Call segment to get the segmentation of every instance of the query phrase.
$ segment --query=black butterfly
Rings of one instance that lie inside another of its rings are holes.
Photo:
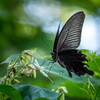
[[[83,66],[85,65],[89,66],[87,64],[82,61],[89,61],[86,59],[86,55],[81,52],[82,51],[75,49],[79,46],[81,38],[81,32],[85,16],[83,12],[79,12],[75,14],[65,23],[65,24],[62,29],[60,33],[59,32],[60,25],[59,25],[56,37],[55,38],[54,46],[53,48],[53,52],[51,54],[54,61],[54,62],[58,62],[61,66],[67,69],[70,77],[72,77],[71,71],[72,73],[73,71],[76,75],[80,76],[85,74],[86,73],[90,75],[93,75],[94,73],[93,71],[89,70],[85,67]]]

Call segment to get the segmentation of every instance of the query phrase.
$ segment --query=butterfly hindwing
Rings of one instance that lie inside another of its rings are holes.
[[[86,65],[83,61],[87,61],[86,56],[87,55],[82,54],[82,52],[78,50],[74,49],[70,49],[72,50],[66,50],[62,52],[61,52],[58,54],[59,58],[59,63],[63,62],[63,67],[64,67],[68,70],[70,78],[71,76],[72,78],[72,74],[69,72],[73,72],[77,75],[80,76],[85,74],[86,73],[90,74],[88,75],[93,75],[93,72],[89,70],[85,67],[83,66]]]

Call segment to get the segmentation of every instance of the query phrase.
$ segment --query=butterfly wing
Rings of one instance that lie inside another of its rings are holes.
[[[60,25],[59,25],[57,33],[54,44],[53,52],[52,56],[54,60],[54,61],[58,61],[61,66],[67,69],[70,77],[72,77],[71,71],[72,73],[73,71],[76,75],[80,76],[85,74],[86,73],[90,75],[93,75],[94,73],[94,72],[89,70],[85,67],[83,66],[86,65],[83,61],[87,61],[86,56],[84,54],[83,55],[81,51],[75,49],[79,46],[81,37],[81,32],[85,16],[83,12],[77,12],[79,13],[74,14],[65,24],[60,33],[59,35],[59,29]]]
[[[73,71],[76,75],[80,76],[85,74],[86,73],[90,75],[93,75],[94,74],[93,71],[87,69],[84,65],[89,66],[87,64],[82,61],[87,61],[86,56],[87,55],[82,54],[82,52],[78,50],[74,49],[70,49],[72,50],[67,50],[63,51],[58,54],[59,58],[59,60],[58,61],[61,66],[67,69],[70,77],[72,77],[71,71],[72,73]]]
[[[64,50],[74,49],[78,47],[80,43],[81,36],[81,32],[85,16],[83,12],[79,12],[75,14],[66,22],[66,23],[62,29],[60,33],[57,37],[57,42],[56,40],[57,45],[56,43],[57,46],[55,47],[56,51],[56,52],[60,52]]]
[[[57,32],[54,43],[53,52],[56,52],[57,45],[58,43],[59,32],[60,26],[60,22],[58,28]]]

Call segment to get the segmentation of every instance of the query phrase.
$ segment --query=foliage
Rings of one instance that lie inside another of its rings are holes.
[[[47,55],[51,52],[51,48],[53,44],[54,33],[56,33],[56,27],[55,32],[49,31],[52,25],[56,26],[59,24],[55,25],[55,21],[64,20],[64,23],[65,22],[68,16],[74,12],[79,11],[84,11],[86,15],[87,14],[91,14],[93,18],[95,15],[96,19],[92,18],[95,20],[97,27],[96,25],[96,29],[99,34],[98,28],[99,30],[99,24],[98,26],[100,11],[100,0],[65,0],[49,0],[51,1],[45,0],[10,0],[10,2],[7,0],[1,0],[0,3],[0,62],[2,62],[2,64],[0,64],[0,100],[9,100],[7,99],[19,100],[24,98],[32,97],[34,93],[35,92],[37,99],[38,100],[46,100],[50,99],[50,98],[46,96],[50,93],[51,98],[54,98],[51,96],[55,95],[55,99],[59,98],[61,100],[65,99],[72,100],[99,100],[100,98],[100,55],[97,55],[96,52],[91,52],[87,50],[82,50],[87,56],[89,68],[95,72],[94,76],[89,76],[87,75],[79,77],[77,77],[74,73],[72,78],[69,77],[67,71],[63,68],[57,63],[52,64],[48,56],[43,57],[45,56],[43,55]],[[32,15],[30,11],[31,10],[26,9],[33,5],[37,6],[37,12],[33,7],[32,11]],[[46,16],[44,6],[48,7],[46,9],[49,15],[49,17]],[[37,51],[33,50],[25,50],[31,48],[37,48]],[[37,96],[37,93],[40,89],[43,93],[41,97],[40,99],[41,91],[40,93],[39,91]],[[33,14],[38,12],[39,16],[39,17]],[[34,87],[37,90],[33,91]],[[49,6],[53,8],[50,10]],[[3,63],[2,61],[5,59],[6,59]],[[53,20],[50,19],[52,16]],[[28,95],[25,97],[26,93]],[[40,11],[43,9],[43,12]],[[21,53],[19,54],[15,54],[17,53]],[[42,17],[40,16],[43,15]],[[20,52],[23,51],[22,53]],[[16,85],[13,84],[18,84]],[[29,85],[26,84],[31,84]]]
[[[65,90],[65,85],[64,87],[60,86],[62,87],[55,89],[52,90],[56,90],[54,91],[61,93],[61,95],[54,92],[49,91],[51,90],[46,90],[42,88],[30,85],[11,85],[14,87],[12,88],[11,86],[7,86],[13,84],[18,83],[16,84],[20,83],[19,77],[20,79],[23,75],[28,77],[29,76],[34,76],[32,77],[37,78],[37,71],[39,71],[43,76],[47,78],[54,84],[55,84],[53,79],[52,81],[51,79],[48,75],[48,73],[52,75],[53,73],[53,75],[61,77],[76,83],[80,83],[84,84],[84,87],[80,89],[88,94],[90,99],[93,100],[96,98],[97,98],[99,90],[98,89],[98,93],[97,90],[95,87],[96,85],[100,85],[100,72],[99,68],[100,64],[99,65],[100,56],[95,53],[96,52],[92,53],[87,50],[82,50],[86,55],[87,53],[87,58],[89,59],[88,64],[89,65],[92,67],[89,68],[93,68],[95,66],[97,69],[95,72],[94,76],[85,75],[80,77],[77,76],[73,74],[73,78],[71,78],[69,77],[67,72],[66,69],[62,68],[59,64],[55,63],[56,64],[50,64],[50,61],[46,59],[46,60],[42,58],[37,58],[33,55],[36,53],[36,50],[25,50],[20,54],[15,55],[8,57],[4,62],[0,63],[3,64],[8,63],[7,72],[5,76],[0,79],[0,83],[3,84],[8,84],[6,85],[1,86],[1,90],[0,92],[6,93],[8,95],[11,97],[13,97],[14,96],[10,94],[10,91],[9,94],[7,92],[10,88],[13,90],[10,90],[12,94],[12,91],[16,91],[14,89],[18,89],[16,90],[17,93],[17,90],[20,90],[21,94],[21,98],[22,96],[23,100],[27,100],[29,98],[34,100],[38,98],[43,97],[48,98],[50,100],[57,99],[59,96],[59,99],[64,100],[65,94],[68,93],[66,89]],[[93,64],[91,63],[95,62],[94,65],[94,66],[92,66]],[[5,87],[9,88],[6,90]],[[37,92],[38,93],[37,96],[36,95]],[[17,99],[12,98],[15,100]],[[4,91],[1,91],[3,90],[4,88]],[[35,94],[35,90],[36,92]]]
[[[21,97],[21,95],[19,91],[11,86],[2,84],[0,86],[0,92],[4,93],[14,100],[22,100]],[[7,100],[8,98],[5,97],[8,97],[2,94],[0,94],[0,100]],[[5,98],[5,99],[4,99],[4,98]]]

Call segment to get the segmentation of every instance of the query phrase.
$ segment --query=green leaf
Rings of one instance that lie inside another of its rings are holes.
[[[19,91],[11,86],[7,85],[5,85],[1,84],[0,87],[0,92],[5,93],[6,94],[14,100],[22,100],[21,97],[21,95]]]
[[[90,78],[91,83],[95,85],[100,85],[100,78],[96,77],[95,78],[94,76]]]
[[[73,73],[72,72],[72,77],[73,78],[69,77],[68,72],[65,68],[61,67],[58,63],[54,63],[52,62],[50,66],[50,61],[46,60],[45,63],[43,59],[37,59],[38,63],[42,66],[40,67],[45,66],[46,68],[44,70],[45,72],[53,74],[61,77],[73,82],[80,83],[86,83],[89,78],[92,83],[92,84],[97,85],[99,85],[100,83],[100,78],[98,78],[95,76],[91,76],[86,74],[82,76],[80,76],[80,77],[76,75]],[[98,56],[94,57],[100,61],[100,60]],[[90,67],[89,68],[89,69],[93,67],[93,65],[90,66],[91,65],[89,65]],[[89,64],[90,63],[90,62],[93,63],[93,61],[89,61]],[[97,61],[98,65],[100,62]],[[86,52],[88,51],[87,49]],[[92,70],[94,71],[93,68]]]
[[[1,62],[1,64],[3,64],[10,63],[12,60],[16,60],[18,58],[19,54],[14,54],[16,55],[12,55],[8,57],[5,61]]]
[[[95,75],[93,76],[95,77],[88,76],[90,75],[86,75],[80,76],[80,77],[76,75],[73,73],[72,74],[72,78],[70,78],[66,69],[62,67],[57,63],[53,63],[53,61],[50,65],[50,61],[46,59],[45,60],[43,59],[37,58],[33,58],[36,59],[41,67],[43,67],[41,66],[45,67],[44,71],[48,73],[52,73],[51,74],[59,76],[73,82],[80,83],[86,83],[89,77],[90,79],[93,83],[93,84],[98,85],[96,84],[100,84],[100,78]],[[89,69],[95,71],[93,72],[97,72],[100,73],[99,68],[100,70],[100,55],[96,55],[95,51],[94,54],[92,51],[92,53],[88,50],[82,50],[83,53],[87,55],[88,60],[89,60],[87,64],[90,66]],[[15,55],[13,55],[7,58],[3,63],[10,63],[12,59],[13,60],[16,60],[17,59],[19,55],[17,54]],[[34,59],[32,63],[33,65],[34,63]],[[97,78],[98,81],[96,81]],[[98,75],[100,76],[99,73]]]
[[[84,76],[79,76],[81,77],[74,75],[76,74],[72,73],[72,77],[73,78],[69,77],[68,71],[64,68],[62,67],[57,63],[53,63],[53,61],[50,65],[50,61],[46,60],[45,63],[43,59],[38,59],[40,58],[37,59],[38,63],[42,66],[40,67],[44,66],[45,66],[45,67],[44,71],[48,73],[50,73],[64,78],[68,80],[73,82],[84,83],[87,81],[87,76],[86,75]]]
[[[49,99],[50,100],[59,100],[57,98],[61,95],[58,93],[56,93],[46,89],[35,86],[31,85],[13,85],[13,87],[17,89],[21,92],[23,100],[35,100],[42,97],[45,98]],[[43,98],[42,100],[44,100]]]
[[[49,100],[49,99],[41,97],[42,98],[34,99],[37,100]]]

